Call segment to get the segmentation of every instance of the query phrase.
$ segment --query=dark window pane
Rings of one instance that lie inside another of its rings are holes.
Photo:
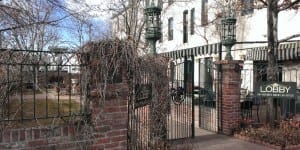
[[[190,34],[193,35],[195,31],[194,32],[195,28],[195,9],[193,9],[195,8],[191,9],[191,15],[190,28]]]
[[[168,40],[173,40],[173,18],[169,18],[168,23]]]
[[[187,18],[188,12],[186,9],[183,13],[183,43],[187,43],[188,41],[188,22]]]
[[[201,5],[202,3],[201,10],[201,25],[203,26],[207,25],[208,21],[208,1],[206,0],[202,0],[202,1]]]

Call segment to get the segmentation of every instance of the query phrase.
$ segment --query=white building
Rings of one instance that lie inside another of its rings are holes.
[[[219,59],[220,53],[222,50],[222,59],[224,59],[225,53],[225,48],[220,45],[220,17],[224,11],[225,3],[221,0],[212,1],[204,0],[193,0],[183,1],[169,0],[164,2],[162,14],[162,39],[158,41],[157,48],[157,52],[176,58],[179,63],[185,55],[193,55],[195,60],[194,71],[194,79],[195,85],[200,84],[201,80],[205,80],[204,73],[199,68],[205,69],[206,63],[214,62]],[[258,9],[253,9],[253,5],[257,6],[261,5],[253,0],[240,0],[238,6],[232,6],[235,10],[237,21],[237,42],[254,41],[267,41],[267,12],[266,8]],[[253,91],[254,82],[253,78],[258,75],[253,72],[255,69],[255,63],[266,61],[267,52],[266,47],[266,43],[236,44],[232,49],[232,55],[234,60],[244,60],[244,66],[242,88]],[[278,26],[278,39],[282,39],[289,36],[300,33],[300,13],[294,10],[287,10],[279,13]],[[297,42],[291,43],[284,43],[279,46],[278,59],[281,62],[290,61],[284,64],[293,64],[294,71],[297,67],[295,68],[294,60],[299,59],[300,53],[299,43],[300,37],[293,39]],[[113,34],[122,38],[126,37],[126,29],[124,25],[124,12],[113,16]],[[141,25],[143,21],[143,4],[139,6],[136,17],[139,18],[137,24]],[[300,72],[298,78],[297,74],[298,88],[300,88]],[[281,68],[286,71],[290,67],[286,65]],[[286,75],[283,80],[288,81]]]
[[[157,52],[170,58],[172,62],[170,65],[171,71],[172,85],[184,87],[188,93],[196,90],[200,91],[198,95],[194,94],[197,100],[201,103],[210,105],[209,109],[201,108],[201,112],[208,110],[212,118],[216,118],[217,111],[216,103],[212,103],[220,90],[220,85],[216,84],[219,73],[214,63],[218,60],[224,59],[226,52],[220,41],[221,32],[220,25],[221,16],[224,11],[225,5],[224,0],[217,0],[213,1],[205,0],[191,0],[183,1],[169,0],[164,2],[163,9],[161,16],[162,24],[162,38],[157,43]],[[246,93],[253,92],[257,83],[266,81],[267,43],[267,8],[253,9],[253,4],[256,8],[261,4],[251,0],[237,0],[240,4],[233,6],[237,20],[236,27],[236,38],[239,43],[234,45],[231,53],[234,60],[243,60],[242,81],[241,87]],[[300,89],[300,37],[292,39],[295,41],[280,44],[277,52],[277,58],[280,70],[277,73],[280,81],[287,82],[297,82],[297,89]],[[278,22],[278,40],[282,39],[292,35],[300,33],[300,13],[294,10],[287,10],[279,13]],[[198,119],[202,127],[210,130],[217,131],[216,121],[205,124],[205,117]],[[300,111],[300,99],[290,104],[290,110],[294,105],[298,114]],[[194,83],[194,89],[190,90],[190,83]],[[251,44],[243,44],[240,42],[252,42]],[[256,41],[265,41],[265,43],[261,42],[253,42]]]
[[[162,14],[162,26],[163,36],[162,41],[158,46],[158,53],[164,53],[169,52],[168,55],[177,55],[177,58],[189,53],[195,55],[195,63],[194,67],[195,73],[195,85],[202,75],[198,76],[199,63],[204,65],[204,59],[214,61],[218,59],[220,48],[219,44],[220,42],[220,15],[224,9],[224,2],[222,1],[195,0],[183,1],[175,1],[169,0],[164,6]],[[242,7],[231,6],[235,8],[235,12],[237,20],[237,42],[252,41],[267,41],[267,12],[266,8],[260,9],[253,9],[252,5],[259,6],[252,0],[241,0]],[[266,47],[266,43],[258,44],[236,44],[232,49],[233,60],[244,60],[243,82],[242,87],[252,91],[253,89],[253,77],[255,76],[253,73],[253,61],[259,61],[266,60]],[[279,13],[278,28],[278,39],[282,39],[289,36],[300,33],[300,13],[294,10],[288,10]],[[299,42],[294,43],[290,43],[279,45],[278,59],[283,61],[287,60],[298,59],[300,55]],[[223,46],[222,51],[222,60],[225,55],[225,49]],[[298,86],[300,89],[300,81]]]

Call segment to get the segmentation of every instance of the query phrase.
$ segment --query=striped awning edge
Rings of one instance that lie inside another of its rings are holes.
[[[283,43],[278,46],[278,50],[275,53],[276,56],[277,54],[277,60],[281,61],[288,60],[295,60],[300,58],[300,41],[295,41],[297,42]],[[245,58],[245,60],[262,61],[267,61],[268,59],[268,50],[267,46],[263,46],[261,47],[249,48],[247,51]]]

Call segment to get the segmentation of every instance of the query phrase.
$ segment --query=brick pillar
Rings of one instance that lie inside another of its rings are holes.
[[[121,75],[122,79],[114,83],[106,83],[106,85],[103,83],[99,83],[97,88],[91,91],[90,98],[91,121],[93,126],[95,130],[94,135],[95,139],[93,144],[92,149],[119,150],[127,149],[127,135],[128,113],[128,108],[127,103],[128,105],[129,90],[128,79],[126,75],[126,69],[121,69],[122,71]]]
[[[227,60],[223,60],[218,63],[222,65],[222,94],[221,111],[222,133],[228,135],[232,135],[234,131],[240,127],[241,116],[240,101],[240,96],[241,74],[241,69],[239,65],[240,64],[244,62],[240,61],[234,60],[229,61]]]
[[[128,113],[128,109],[127,105],[129,92],[128,84],[124,82],[120,83],[107,84],[105,92],[105,100],[98,98],[100,97],[96,90],[91,93],[92,97],[91,106],[91,120],[95,130],[95,135],[96,139],[92,149],[101,149],[110,150],[108,149],[120,150],[127,149],[127,133]]]

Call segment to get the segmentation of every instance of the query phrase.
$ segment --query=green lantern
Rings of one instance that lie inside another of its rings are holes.
[[[156,41],[160,39],[161,37],[161,26],[160,28],[161,23],[160,18],[161,18],[162,2],[161,0],[146,0],[144,12],[145,17],[146,29],[145,36],[146,40],[148,40],[151,45],[151,48],[152,54],[156,54]]]
[[[226,12],[225,13],[225,14],[221,20],[221,31],[222,29],[221,36],[221,42],[226,48],[226,53],[225,60],[231,60],[233,59],[231,54],[231,50],[232,46],[236,43],[236,19],[234,15],[230,6],[230,3],[228,3],[228,7]]]

